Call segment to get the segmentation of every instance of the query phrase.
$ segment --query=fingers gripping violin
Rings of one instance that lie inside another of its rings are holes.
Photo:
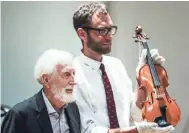
[[[143,46],[144,49],[147,49],[147,54],[146,58],[147,62],[139,71],[139,76],[137,77],[137,81],[140,88],[144,90],[146,95],[146,101],[143,102],[142,107],[142,115],[143,119],[149,122],[156,122],[160,127],[164,127],[170,125],[176,126],[179,122],[181,118],[181,113],[179,108],[175,100],[170,97],[166,89],[166,86],[167,88],[169,84],[168,81],[168,76],[167,72],[163,66],[155,64],[154,65],[147,42],[147,39],[150,39],[145,35],[147,34],[142,33],[142,29],[141,26],[137,26],[135,30],[135,37],[132,38],[138,38],[134,41],[136,42],[140,42]]]

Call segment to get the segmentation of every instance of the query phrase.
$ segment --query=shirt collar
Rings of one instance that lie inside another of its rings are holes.
[[[104,57],[102,54],[102,61],[100,62],[101,61],[97,61],[93,59],[88,57],[82,53],[81,52],[81,56],[84,63],[86,65],[97,71],[99,70],[101,63],[105,62],[104,61]]]
[[[52,105],[44,93],[43,89],[42,91],[42,95],[47,108],[48,114],[57,113],[57,112]],[[68,104],[65,104],[62,108],[62,110],[68,106]]]

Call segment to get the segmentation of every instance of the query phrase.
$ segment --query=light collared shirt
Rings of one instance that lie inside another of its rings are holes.
[[[76,85],[74,91],[74,99],[75,99],[80,111],[82,126],[82,133],[107,133],[110,126],[109,121],[107,107],[106,99],[105,90],[103,82],[101,75],[102,75],[100,68],[101,62],[92,59],[87,57],[83,54],[79,55],[81,56],[76,57],[73,63],[76,72],[75,77]],[[112,87],[116,108],[118,120],[119,122],[120,128],[124,128],[130,126],[130,120],[131,118],[138,121],[141,120],[141,110],[136,106],[132,89],[132,84],[130,79],[122,63],[119,59],[112,57],[103,55],[102,62],[105,66],[105,69]]]
[[[47,110],[50,120],[53,131],[53,133],[70,133],[68,123],[67,125],[67,120],[65,116],[64,109],[65,107],[66,109],[67,105],[64,105],[64,106],[59,113],[55,110],[44,93],[42,90],[42,92],[43,98],[47,108]]]

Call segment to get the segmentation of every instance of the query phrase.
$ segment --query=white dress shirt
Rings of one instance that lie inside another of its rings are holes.
[[[110,127],[107,109],[105,90],[103,82],[101,75],[101,70],[99,69],[101,62],[92,59],[87,57],[83,54],[79,55],[81,56],[76,57],[73,63],[75,70],[75,77],[76,85],[74,91],[74,99],[75,99],[80,111],[82,126],[82,133],[107,133],[109,127]],[[137,120],[141,120],[141,111],[136,105],[133,98],[132,88],[132,84],[122,63],[119,59],[112,57],[103,55],[102,62],[105,66],[105,69],[112,87],[116,108],[118,120],[119,122],[120,128],[128,127],[130,124],[130,118]]]

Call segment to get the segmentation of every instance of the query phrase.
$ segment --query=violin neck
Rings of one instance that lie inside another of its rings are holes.
[[[142,40],[142,44],[145,50],[146,48],[147,50],[147,56],[146,57],[147,63],[149,67],[151,73],[154,86],[154,88],[158,88],[156,89],[160,88],[161,85],[160,80],[157,73],[156,69],[154,65],[153,60],[151,56],[149,48],[146,40],[144,40],[143,42]]]

